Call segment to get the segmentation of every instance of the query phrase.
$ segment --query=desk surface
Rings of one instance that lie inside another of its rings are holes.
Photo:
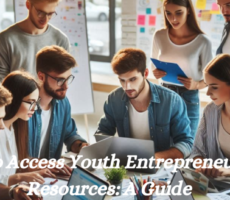
[[[200,194],[196,192],[193,192],[192,194],[194,198],[194,200],[210,200],[210,198],[206,196]],[[105,178],[103,169],[98,169],[90,172],[102,179],[106,181],[106,178]],[[136,173],[131,171],[127,171],[127,177],[131,177],[135,175],[139,175],[139,173]],[[64,158],[66,164],[71,162],[71,159]],[[105,200],[109,200],[113,198],[113,196],[107,196],[106,195]],[[145,176],[151,175],[149,176],[155,176],[152,174],[148,174],[142,173],[143,178]],[[124,178],[123,183],[128,184],[126,183],[130,181],[126,181],[129,179],[125,179]],[[43,199],[46,200],[52,200],[50,199]],[[124,184],[123,185],[124,187]]]

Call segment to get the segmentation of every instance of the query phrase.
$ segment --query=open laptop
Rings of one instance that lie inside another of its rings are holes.
[[[68,187],[73,186],[81,186],[86,185],[90,187],[93,186],[97,186],[98,188],[101,186],[106,186],[107,190],[103,190],[104,193],[106,193],[110,184],[101,179],[88,171],[84,169],[79,166],[72,171],[72,172],[71,176],[68,182]],[[106,195],[101,196],[101,195],[98,194],[98,192],[94,195],[93,196],[88,193],[88,190],[85,190],[85,195],[75,195],[77,196],[70,195],[70,192],[63,196],[62,199],[63,200],[102,200],[104,199]],[[81,190],[79,190],[79,193],[81,193]]]
[[[98,142],[102,140],[106,139],[110,137],[114,137],[113,136],[100,133],[95,133],[94,135],[96,142]]]
[[[120,165],[122,165],[126,166],[127,164],[128,159],[128,155],[138,156],[132,164],[133,165],[138,165],[138,159],[143,159],[143,158],[147,159],[147,167],[148,165],[149,167],[149,160],[152,156],[153,158],[155,154],[154,142],[151,140],[145,140],[129,138],[117,137],[110,137],[108,138],[100,141],[88,147],[83,148],[78,155],[82,155],[83,156],[79,161],[77,164],[80,165],[83,160],[87,158],[92,160],[93,159],[104,159],[107,155],[110,159],[111,158],[111,154],[116,154],[116,158],[120,159]],[[141,166],[141,169],[131,168],[127,168],[125,169],[144,173],[155,173],[155,162],[152,162],[152,165],[153,169],[148,168],[144,170]],[[93,168],[89,167],[88,170],[93,170]],[[142,164],[144,163],[143,161]]]

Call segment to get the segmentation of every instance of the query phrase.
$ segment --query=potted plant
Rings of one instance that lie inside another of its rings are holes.
[[[126,175],[126,170],[124,166],[120,166],[122,167],[118,168],[104,169],[105,174],[104,172],[104,174],[110,184],[115,186],[116,187],[114,195],[116,195],[117,196],[121,194],[122,188],[122,184],[123,176]]]

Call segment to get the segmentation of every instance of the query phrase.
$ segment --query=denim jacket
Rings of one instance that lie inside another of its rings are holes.
[[[178,94],[168,89],[158,85],[153,84],[149,82],[151,93],[151,99],[150,103],[148,107],[150,136],[155,144],[155,152],[167,150],[171,147],[174,147],[180,150],[183,154],[185,159],[190,155],[193,143],[193,137],[191,136],[190,121],[187,115],[186,105],[185,104]],[[118,135],[121,137],[130,137],[129,110],[129,99],[122,88],[118,88],[109,95],[107,100],[104,105],[104,115],[100,120],[98,127],[97,133],[102,133],[110,135],[114,135],[117,128]]]
[[[46,150],[49,151],[49,157],[46,159],[56,158],[54,159],[59,159],[62,153],[63,143],[67,146],[68,151],[70,150],[71,146],[76,140],[80,140],[86,142],[81,136],[77,134],[77,128],[75,122],[71,117],[71,109],[70,104],[67,98],[62,99],[64,100],[59,100],[53,99],[51,103],[52,103],[52,111],[50,123],[50,134],[49,149]],[[41,108],[37,108],[39,109],[34,113],[33,117],[29,121],[29,128],[28,126],[29,134],[29,152],[30,156],[34,157],[38,157],[40,148],[41,132],[42,125],[41,116]]]

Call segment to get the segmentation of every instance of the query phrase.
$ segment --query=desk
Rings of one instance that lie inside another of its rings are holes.
[[[200,193],[193,192],[192,194],[195,200],[210,200],[210,198],[206,196],[202,195],[198,194]],[[101,179],[106,180],[103,169],[98,169],[91,172],[96,175],[101,178]],[[61,200],[62,198],[63,197],[59,195],[53,196],[48,195],[50,196],[44,196],[44,200]],[[119,196],[119,199],[130,200],[134,200],[134,197],[132,196]],[[60,180],[54,185],[58,185],[59,187],[63,185],[67,185],[67,181],[64,181]],[[158,198],[154,198],[154,200],[165,200],[169,199],[169,198],[162,196],[158,196]],[[115,198],[112,196],[107,196],[106,195],[105,200],[110,200],[114,198],[114,200],[118,199],[116,196]],[[127,176],[133,176],[135,173],[136,175],[139,173],[132,172],[128,171],[130,172],[127,172]],[[127,182],[125,184],[129,183],[129,180],[125,178],[123,182]],[[143,177],[148,175],[146,174],[141,174],[143,175]],[[124,188],[124,183],[123,186]]]

